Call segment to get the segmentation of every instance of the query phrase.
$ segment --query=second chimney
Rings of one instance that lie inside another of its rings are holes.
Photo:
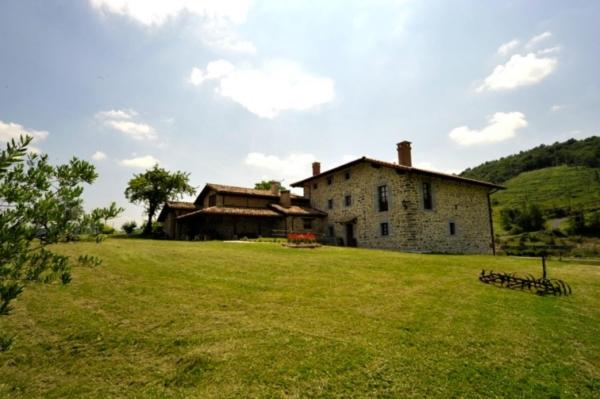
[[[312,165],[312,172],[313,176],[319,175],[321,172],[321,166],[320,162],[313,162]]]
[[[411,142],[407,141],[403,141],[397,144],[398,159],[399,165],[403,166],[412,167],[411,152]]]
[[[280,203],[282,207],[289,208],[291,205],[291,194],[289,190],[284,190],[280,192]]]
[[[276,181],[270,181],[271,185],[270,188],[271,194],[275,195],[279,195],[281,185],[280,182]]]

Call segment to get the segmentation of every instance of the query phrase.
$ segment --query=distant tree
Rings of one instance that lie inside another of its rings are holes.
[[[266,190],[270,190],[273,183],[278,183],[277,181],[273,180],[268,181],[265,180],[255,183],[255,189]],[[282,186],[280,186],[280,191],[286,190],[286,188]]]
[[[147,170],[143,173],[137,174],[130,180],[125,191],[126,198],[134,204],[138,203],[143,204],[148,218],[143,230],[143,235],[149,235],[152,231],[152,223],[154,216],[159,208],[168,201],[172,201],[177,199],[184,194],[194,195],[195,190],[189,183],[189,173],[177,171],[172,173],[156,165],[151,169]]]
[[[514,233],[538,231],[544,229],[545,219],[544,215],[540,207],[536,204],[525,204],[520,208],[505,208],[500,211],[502,227],[507,231]]]
[[[84,212],[82,199],[83,185],[93,183],[97,176],[94,166],[76,158],[72,158],[69,163],[57,166],[49,165],[48,155],[27,154],[27,148],[31,141],[31,137],[21,137],[19,141],[11,140],[0,153],[0,315],[8,315],[11,309],[11,303],[23,290],[28,283],[33,282],[49,283],[57,280],[66,285],[71,279],[69,257],[55,253],[48,249],[48,245],[60,242],[77,240],[81,233],[92,233],[100,242],[103,223],[119,214],[121,210],[113,203],[109,208],[93,210],[89,215]],[[100,264],[100,260],[94,257],[82,255],[77,259],[79,264],[96,265]],[[0,337],[2,350],[10,346],[11,337]]]
[[[123,223],[122,228],[122,229],[125,233],[129,235],[133,233],[137,227],[137,223],[134,221],[131,221]]]

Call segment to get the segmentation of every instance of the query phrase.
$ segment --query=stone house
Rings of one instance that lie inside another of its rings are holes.
[[[490,253],[494,251],[494,237],[489,194],[503,187],[494,184],[412,167],[410,142],[404,141],[397,145],[398,163],[391,163],[363,157],[323,172],[318,162],[313,163],[312,176],[291,185],[303,188],[305,197],[309,199],[311,207],[327,212],[322,233],[330,241],[343,245],[395,249],[420,252],[465,253]]]
[[[182,210],[180,203],[167,204],[159,216],[169,237],[182,238],[227,238],[260,235],[266,236],[288,232],[313,232],[324,242],[338,245],[393,249],[420,252],[461,253],[494,253],[494,238],[490,198],[490,194],[503,187],[495,184],[412,167],[410,142],[404,141],[397,145],[398,164],[363,157],[322,172],[320,163],[316,162],[312,165],[312,176],[291,185],[303,189],[303,196],[296,196],[275,186],[271,191],[207,184],[194,203]]]
[[[156,219],[163,224],[163,229],[168,238],[185,239],[232,239],[246,237],[250,238],[260,236],[283,236],[289,232],[310,232],[322,230],[321,221],[326,217],[326,213],[311,208],[308,199],[293,194],[288,190],[280,190],[280,184],[274,183],[269,191],[207,183],[194,202],[167,202]]]

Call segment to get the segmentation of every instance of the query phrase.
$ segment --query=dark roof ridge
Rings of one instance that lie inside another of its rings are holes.
[[[451,180],[461,181],[467,183],[476,184],[498,189],[504,189],[506,187],[492,183],[445,173],[401,165],[394,163],[379,160],[363,156],[362,157],[338,166],[320,173],[320,174],[313,176],[307,178],[291,184],[292,187],[299,187],[306,182],[335,172],[361,162],[368,162],[377,164],[385,167],[389,167],[397,170],[401,170],[434,176]]]

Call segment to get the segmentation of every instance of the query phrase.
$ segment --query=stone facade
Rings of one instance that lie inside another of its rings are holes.
[[[398,169],[384,166],[380,163],[365,162],[352,163],[346,168],[338,168],[332,173],[325,172],[303,183],[304,196],[310,199],[311,207],[327,213],[321,232],[332,243],[365,247],[395,249],[407,251],[451,253],[492,253],[492,240],[488,202],[489,187],[465,181],[449,179],[441,176],[422,174],[416,171]],[[380,211],[378,189],[381,185],[387,188],[387,210]],[[431,189],[431,209],[425,209],[423,183],[428,183]],[[386,228],[381,227],[386,222]]]

